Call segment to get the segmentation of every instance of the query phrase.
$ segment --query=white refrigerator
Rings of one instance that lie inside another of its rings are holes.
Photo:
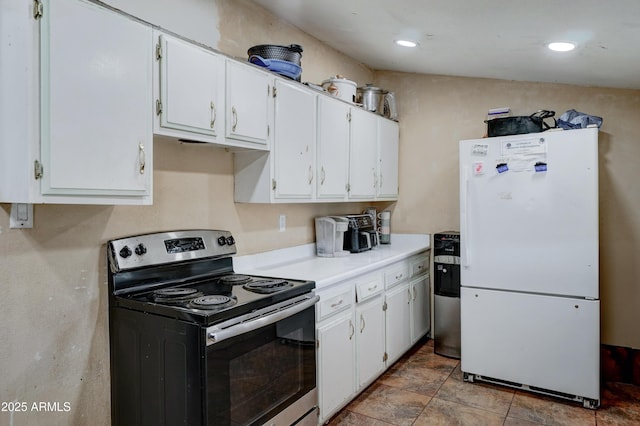
[[[588,408],[598,408],[600,401],[600,327],[598,209],[598,128],[580,129],[460,141],[461,324],[461,366],[465,381],[484,381],[524,389],[581,402]]]

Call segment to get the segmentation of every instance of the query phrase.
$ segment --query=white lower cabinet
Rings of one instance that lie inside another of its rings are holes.
[[[356,390],[355,383],[355,330],[352,311],[348,310],[332,318],[323,325],[317,327],[318,351],[317,350],[318,374],[317,381],[319,393],[320,418],[327,419],[350,400]]]
[[[411,323],[410,306],[411,300],[408,282],[405,282],[386,292],[386,320],[385,324],[386,334],[386,343],[387,365],[391,365],[396,361],[410,348],[412,341],[411,330],[408,325]]]
[[[319,401],[320,421],[327,420],[350,400],[356,392],[355,346],[356,334],[353,306],[355,295],[352,283],[348,282],[317,292],[321,300],[316,304],[317,372],[317,382]]]
[[[411,321],[411,343],[414,343],[429,332],[431,328],[431,318],[430,301],[431,297],[429,267],[429,258],[430,252],[425,252],[411,257],[408,261],[410,281],[409,284],[409,289],[411,297],[410,309]]]
[[[320,297],[316,310],[317,350],[317,382],[319,397],[320,425],[329,421],[331,417],[344,407],[405,353],[419,339],[430,331],[430,303],[428,266],[430,253],[426,251],[383,268],[351,279],[317,292]]]
[[[429,275],[428,273],[411,280],[409,286],[411,293],[410,313],[412,322],[411,325],[411,342],[412,344],[425,335],[430,331],[430,292]]]
[[[385,336],[383,302],[383,297],[381,293],[371,299],[356,305],[356,356],[357,368],[358,390],[361,390],[377,378],[383,371],[385,367]]]

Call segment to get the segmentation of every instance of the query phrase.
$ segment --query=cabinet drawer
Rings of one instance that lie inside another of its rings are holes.
[[[379,274],[372,274],[358,279],[356,283],[356,301],[360,302],[382,292],[384,286],[381,278]]]
[[[327,294],[320,294],[320,300],[317,305],[318,311],[317,310],[318,315],[317,322],[332,315],[335,313],[342,311],[350,307],[353,303],[353,294],[351,286],[347,286],[336,292],[331,292]]]
[[[413,277],[419,275],[428,271],[429,267],[429,255],[420,255],[410,260],[410,276]]]
[[[409,268],[407,262],[402,262],[402,263],[390,266],[386,269],[384,274],[385,286],[388,289],[401,282],[405,280],[409,277]]]

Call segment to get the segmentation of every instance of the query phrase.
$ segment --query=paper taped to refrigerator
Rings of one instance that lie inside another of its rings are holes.
[[[508,169],[515,172],[530,171],[537,171],[535,165],[541,163],[546,163],[547,153],[547,145],[544,138],[538,137],[523,139],[509,139],[502,141],[501,151],[502,157],[498,161],[503,164],[508,164]]]

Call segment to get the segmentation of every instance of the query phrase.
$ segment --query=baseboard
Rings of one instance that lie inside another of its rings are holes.
[[[631,348],[601,344],[601,365],[602,379],[605,381],[610,381],[634,384],[635,385],[640,385],[640,350]]]

